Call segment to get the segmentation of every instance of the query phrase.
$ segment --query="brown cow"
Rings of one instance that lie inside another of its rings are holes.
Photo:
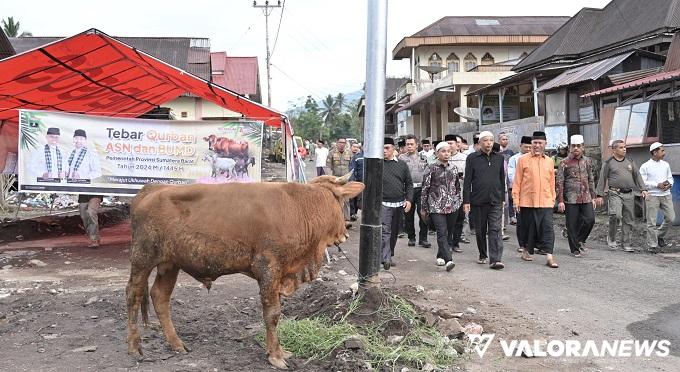
[[[225,137],[218,137],[212,134],[207,137],[204,137],[204,141],[208,142],[209,149],[221,156],[234,158],[235,157],[248,157],[249,145],[247,141],[238,141]]]
[[[150,294],[165,337],[174,351],[185,352],[186,348],[178,337],[170,316],[170,298],[180,269],[204,284],[209,289],[213,281],[223,275],[241,273],[258,280],[266,330],[266,349],[270,363],[279,368],[288,368],[285,359],[291,355],[281,348],[276,330],[281,312],[280,295],[289,296],[303,283],[314,279],[320,269],[325,249],[334,243],[346,241],[347,234],[341,204],[363,191],[363,183],[348,182],[349,175],[344,177],[323,176],[312,180],[310,184],[287,183],[223,184],[216,185],[200,184],[179,186],[163,185],[145,185],[133,201],[131,208],[132,244],[130,252],[131,272],[126,291],[128,314],[128,352],[132,354],[141,353],[141,338],[137,323],[140,305],[144,324],[148,326],[148,278],[155,267],[157,272]]]

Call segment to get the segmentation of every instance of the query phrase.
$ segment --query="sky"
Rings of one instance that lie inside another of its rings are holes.
[[[70,36],[94,27],[112,36],[175,37],[208,37],[211,42],[211,51],[224,51],[233,56],[258,56],[263,103],[267,103],[265,20],[262,10],[253,8],[253,0],[195,0],[191,1],[123,0],[108,2],[78,0],[58,1],[27,0],[21,1],[5,1],[0,2],[0,18],[11,16],[20,23],[21,30],[32,32],[34,36]],[[283,8],[274,8],[269,18],[271,60],[272,108],[285,111],[309,95],[319,100],[329,94],[350,93],[361,89],[365,80],[367,15],[367,0],[282,0]],[[391,61],[391,51],[401,39],[417,32],[444,16],[572,16],[584,7],[603,8],[610,0],[581,0],[559,1],[533,0],[480,0],[472,1],[450,0],[388,0],[387,63],[387,76],[409,76],[408,60]],[[258,4],[263,5],[265,0],[257,0]]]

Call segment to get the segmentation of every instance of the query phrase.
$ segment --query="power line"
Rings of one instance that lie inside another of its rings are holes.
[[[321,94],[319,94],[319,92],[309,88],[299,82],[294,78],[285,72],[276,65],[272,64],[271,66],[273,67],[295,84],[304,89],[307,93],[311,93],[312,96],[318,99],[319,99],[325,96]]]
[[[270,59],[272,55],[273,57],[274,51],[275,51],[279,35],[281,25],[284,12],[285,8],[285,0],[283,0],[282,6],[281,9],[280,19],[277,28],[277,30],[273,47],[272,48],[270,55]]]

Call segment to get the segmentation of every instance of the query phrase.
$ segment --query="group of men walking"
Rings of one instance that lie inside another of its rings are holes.
[[[551,268],[559,268],[554,255],[555,235],[553,223],[554,207],[566,214],[566,226],[571,256],[578,258],[586,252],[585,244],[594,226],[596,207],[608,199],[609,228],[608,243],[610,248],[618,249],[617,228],[622,221],[622,242],[624,251],[633,251],[631,240],[635,193],[642,193],[646,205],[648,249],[653,252],[666,245],[665,234],[675,218],[670,192],[673,182],[670,166],[665,162],[663,145],[655,142],[650,148],[651,159],[639,168],[627,156],[624,141],[612,142],[613,157],[603,163],[596,188],[594,162],[584,154],[584,138],[580,135],[571,135],[568,154],[555,169],[555,160],[546,155],[546,134],[538,131],[521,139],[520,153],[515,154],[507,148],[507,135],[501,134],[497,144],[493,133],[485,131],[475,135],[473,147],[463,152],[463,137],[448,134],[443,141],[430,144],[426,139],[422,143],[423,151],[418,152],[415,136],[406,136],[404,153],[397,156],[394,140],[386,137],[384,144],[382,226],[382,266],[387,270],[396,263],[393,259],[401,213],[405,213],[409,246],[416,246],[415,215],[419,215],[418,245],[428,248],[427,229],[433,226],[437,237],[436,263],[450,272],[455,266],[452,253],[461,251],[459,245],[464,225],[468,220],[474,228],[479,253],[477,262],[496,270],[504,269],[503,256],[504,225],[509,219],[517,224],[517,238],[522,261],[533,261],[535,252],[546,256],[545,264]],[[660,209],[665,218],[660,227],[656,227],[656,216]]]

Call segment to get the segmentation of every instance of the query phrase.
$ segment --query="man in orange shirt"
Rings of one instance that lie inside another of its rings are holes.
[[[540,245],[542,250],[547,253],[547,265],[552,268],[558,267],[552,254],[555,240],[552,212],[556,198],[554,164],[551,158],[547,157],[544,152],[546,143],[546,137],[545,132],[533,132],[532,141],[532,149],[530,153],[521,157],[517,161],[516,171],[512,189],[512,194],[515,210],[521,216],[523,233],[526,239],[526,248],[522,253],[522,259],[526,261],[533,261],[532,255],[536,246]]]

